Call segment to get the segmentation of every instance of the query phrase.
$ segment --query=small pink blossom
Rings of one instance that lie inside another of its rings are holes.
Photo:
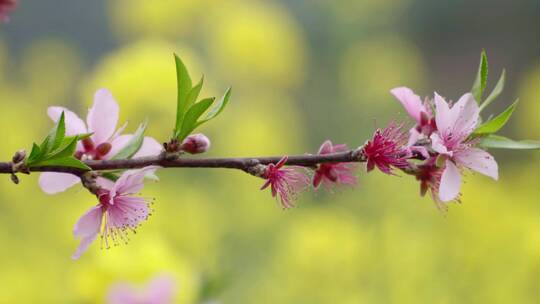
[[[112,286],[109,291],[107,297],[107,304],[172,304],[173,302],[176,291],[174,279],[169,276],[161,275],[156,277],[149,282],[141,289],[127,283],[119,283]]]
[[[261,188],[261,190],[265,189],[270,186],[273,198],[279,195],[281,203],[284,208],[289,208],[294,207],[293,202],[296,198],[297,194],[304,190],[310,184],[310,179],[302,172],[303,168],[297,167],[293,167],[285,168],[284,166],[289,157],[285,156],[276,164],[269,164],[266,168],[262,176],[266,181]]]
[[[363,153],[367,160],[367,172],[371,171],[376,167],[383,172],[387,174],[392,174],[392,167],[397,168],[405,168],[409,166],[408,160],[411,156],[411,150],[406,146],[407,136],[401,131],[402,126],[391,123],[385,130],[377,129],[374,134],[372,139],[367,142],[362,149]]]
[[[9,22],[10,18],[9,15],[16,7],[19,1],[15,0],[0,0],[0,22],[4,23]]]
[[[410,89],[406,87],[399,87],[391,90],[392,95],[398,99],[408,113],[416,122],[416,126],[410,129],[410,137],[408,143],[409,146],[413,146],[417,141],[424,137],[429,137],[437,128],[435,120],[428,100],[422,102],[421,98]]]
[[[197,133],[199,134],[193,134],[184,139],[181,146],[181,150],[191,154],[197,154],[207,152],[210,147],[211,144],[209,138],[203,134],[201,133]]]
[[[143,188],[145,175],[153,173],[158,167],[154,166],[150,166],[140,169],[125,171],[114,183],[104,178],[98,177],[97,183],[100,187],[97,194],[99,203],[82,216],[75,225],[73,230],[75,237],[80,238],[81,242],[72,257],[74,259],[78,259],[88,248],[99,234],[101,237],[101,246],[107,248],[112,244],[117,245],[122,242],[127,243],[129,231],[135,232],[135,231],[142,221],[146,220],[150,214],[150,210],[148,202],[144,198],[133,196]]]
[[[321,183],[328,187],[329,187],[333,184],[340,184],[352,186],[356,186],[357,179],[353,172],[353,171],[358,166],[354,163],[324,163],[319,165],[314,174],[312,182],[314,188],[318,188]],[[318,153],[320,155],[347,151],[347,146],[343,144],[333,145],[331,141],[327,139],[321,146]]]
[[[48,114],[51,119],[56,122],[60,117],[63,111],[65,116],[66,136],[72,136],[80,134],[93,133],[90,137],[78,143],[75,156],[80,159],[85,160],[89,159],[100,160],[108,159],[120,151],[130,140],[134,136],[128,134],[120,135],[124,129],[125,125],[116,130],[119,117],[119,106],[109,91],[105,89],[100,89],[95,93],[93,106],[89,109],[86,123],[73,112],[65,108],[56,106],[49,107]],[[61,192],[66,190],[80,181],[77,176],[65,173],[46,172],[40,175],[39,183],[43,191],[49,194]],[[162,147],[155,139],[149,137],[145,137],[142,145],[138,152],[134,155],[134,158],[160,154]]]
[[[488,153],[480,149],[474,147],[477,142],[473,140],[468,139],[478,124],[480,110],[472,94],[469,93],[465,94],[451,107],[442,97],[435,93],[436,118],[436,123],[438,127],[438,132],[431,134],[432,149],[444,157],[446,157],[445,168],[442,174],[439,192],[439,198],[444,202],[450,201],[454,199],[458,196],[461,185],[461,177],[460,168],[465,167],[497,180],[498,178],[498,166],[493,157]]]

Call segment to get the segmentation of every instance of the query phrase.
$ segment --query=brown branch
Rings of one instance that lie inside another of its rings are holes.
[[[92,170],[97,171],[128,169],[141,168],[153,165],[165,168],[222,168],[239,169],[245,171],[254,166],[259,164],[266,165],[272,163],[276,163],[282,158],[281,156],[267,157],[225,158],[183,158],[176,155],[167,155],[163,154],[159,156],[144,157],[133,159],[111,160],[90,160],[84,161]],[[312,167],[322,163],[355,162],[366,162],[365,158],[360,150],[351,150],[344,152],[321,155],[297,155],[288,157],[287,165],[292,165],[308,167]],[[58,172],[75,174],[79,176],[88,171],[82,169],[60,166],[45,166],[41,167],[30,167],[28,171],[47,172]],[[12,162],[0,162],[0,174],[13,174],[13,169]]]

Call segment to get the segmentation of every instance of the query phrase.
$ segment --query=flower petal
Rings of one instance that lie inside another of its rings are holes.
[[[73,232],[76,237],[82,238],[91,236],[99,233],[101,226],[103,212],[101,206],[94,206],[83,215],[77,222],[74,227]]]
[[[104,159],[108,159],[116,155],[119,151],[123,149],[133,136],[133,135],[129,134],[126,134],[118,136],[111,141],[111,149],[104,157]]]
[[[87,133],[87,129],[85,124],[81,118],[76,114],[66,108],[57,106],[53,106],[48,108],[47,113],[50,118],[56,123],[59,119],[62,112],[64,112],[65,118],[66,136],[70,136]]]
[[[459,169],[455,166],[453,162],[447,159],[446,163],[446,167],[442,175],[439,190],[439,197],[443,202],[447,202],[457,198],[460,190],[461,184],[461,175]]]
[[[498,166],[495,160],[492,155],[487,152],[477,148],[471,148],[457,153],[453,156],[460,164],[482,174],[490,177],[494,179],[494,180],[498,180]]]
[[[318,152],[319,155],[324,154],[329,154],[333,152],[332,142],[330,140],[326,140],[320,147],[319,151]]]
[[[79,182],[80,182],[80,178],[75,175],[70,174],[66,173],[61,173],[45,172],[40,174],[39,180],[39,184],[41,188],[45,193],[49,194],[53,194],[65,191],[66,190]]]
[[[412,146],[417,143],[420,138],[422,134],[423,133],[417,132],[419,131],[415,128],[411,128],[409,131],[409,137],[407,145],[408,147]]]
[[[145,137],[143,141],[143,143],[139,150],[133,157],[134,158],[159,155],[163,149],[163,147],[158,141],[151,137]]]
[[[98,234],[95,235],[90,237],[86,237],[82,238],[80,243],[75,252],[72,256],[72,259],[75,260],[79,259],[82,254],[87,251],[88,248],[91,243],[96,239],[97,235]]]
[[[122,194],[132,194],[136,193],[142,189],[144,185],[144,178],[146,174],[152,173],[160,167],[157,166],[149,166],[139,169],[125,171],[115,183],[114,187],[111,189],[110,194],[111,199],[113,199],[117,193]]]
[[[479,116],[480,111],[476,101],[471,93],[464,94],[452,108],[450,111],[452,116],[454,120],[453,127],[453,132],[455,136],[460,136],[460,138],[464,140],[466,138],[473,132],[478,122]]]
[[[430,137],[431,141],[432,149],[441,154],[448,155],[452,156],[452,152],[447,150],[447,149],[442,138],[437,133],[433,133]]]
[[[440,132],[442,137],[444,138],[452,131],[455,124],[455,118],[453,117],[448,104],[439,94],[435,92],[434,94],[435,110],[436,114],[435,119],[438,131]]]
[[[93,106],[89,110],[87,118],[88,130],[89,132],[93,132],[92,138],[97,146],[98,145],[109,140],[114,133],[119,117],[119,106],[109,91],[105,89],[100,89],[95,93]]]
[[[395,96],[400,102],[411,117],[416,120],[417,123],[420,123],[421,112],[427,112],[422,102],[421,98],[417,95],[410,89],[406,87],[399,87],[391,90],[391,94]]]

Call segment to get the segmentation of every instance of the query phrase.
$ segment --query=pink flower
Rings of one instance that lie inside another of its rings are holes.
[[[441,178],[441,182],[439,190],[439,198],[444,202],[455,199],[459,194],[461,183],[461,176],[459,168],[466,167],[496,180],[498,179],[498,167],[493,157],[488,153],[480,149],[474,147],[477,142],[468,140],[468,138],[476,127],[479,119],[479,108],[471,93],[464,94],[451,108],[448,104],[442,97],[435,93],[436,116],[436,123],[438,127],[438,132],[431,135],[432,147],[435,151],[446,157],[445,168]]]
[[[367,170],[368,172],[372,170],[376,167],[383,172],[387,174],[392,174],[392,167],[397,168],[404,168],[409,167],[408,160],[411,156],[411,151],[406,146],[407,137],[401,130],[402,126],[391,123],[388,127],[383,130],[377,129],[374,134],[372,139],[367,142],[362,149],[363,153],[367,160]]]
[[[353,186],[357,184],[357,179],[352,171],[357,167],[355,163],[325,163],[319,165],[314,174],[312,183],[314,188],[318,188],[321,183],[329,187],[332,183]],[[342,152],[347,150],[347,146],[343,144],[333,145],[331,141],[327,139],[321,146],[318,153],[320,155]]]
[[[66,135],[69,136],[88,133],[93,133],[90,137],[78,143],[75,156],[82,160],[91,159],[101,160],[110,158],[122,149],[129,141],[133,135],[119,135],[125,127],[125,125],[115,132],[119,116],[119,106],[109,91],[105,89],[100,89],[95,93],[93,106],[89,109],[86,124],[74,113],[65,108],[56,106],[48,108],[48,114],[53,121],[57,121],[63,111],[65,116]],[[77,176],[65,173],[57,173],[47,172],[40,175],[39,183],[43,191],[49,194],[52,194],[64,191],[80,181]],[[141,157],[160,154],[162,147],[155,139],[149,137],[145,137],[141,148],[133,157]]]
[[[107,297],[107,304],[139,304],[143,303],[148,304],[172,304],[176,293],[175,282],[171,277],[165,275],[161,275],[154,278],[141,290],[130,284],[126,283],[120,283],[112,286],[109,291]]]
[[[147,201],[144,198],[133,196],[143,188],[143,184],[145,175],[153,173],[158,167],[154,166],[150,166],[140,169],[125,171],[114,183],[104,178],[98,177],[97,182],[101,189],[99,190],[97,195],[99,203],[82,216],[75,225],[73,230],[75,237],[80,238],[81,242],[72,257],[74,259],[78,259],[87,249],[97,236],[101,234],[101,246],[105,245],[105,248],[109,248],[111,244],[117,245],[122,242],[127,243],[129,230],[134,232],[141,222],[147,219],[150,214],[150,209]]]
[[[18,0],[0,0],[0,22],[9,22],[10,19],[9,14],[14,10],[17,5]]]
[[[309,178],[300,171],[304,168],[294,167],[285,168],[284,166],[289,157],[285,156],[276,164],[269,164],[266,168],[262,176],[266,181],[261,188],[261,190],[265,189],[270,186],[272,195],[274,198],[278,194],[280,198],[282,206],[285,208],[290,208],[295,206],[291,203],[295,200],[297,194],[304,190],[310,182]]]
[[[408,113],[416,122],[416,126],[409,130],[410,136],[408,145],[411,146],[424,136],[428,137],[437,129],[435,121],[428,101],[422,102],[419,96],[415,94],[412,90],[406,87],[399,87],[391,90],[391,92],[400,102]]]

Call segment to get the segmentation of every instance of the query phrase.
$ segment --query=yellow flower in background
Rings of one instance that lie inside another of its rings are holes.
[[[200,26],[201,22],[212,22],[206,18],[205,10],[211,1],[201,0],[161,0],[157,1],[135,0],[114,0],[106,2],[110,8],[108,11],[109,19],[113,28],[122,38],[153,37],[173,38],[181,36],[185,36],[194,33]]]
[[[382,112],[389,113],[393,108],[395,113],[401,110],[390,94],[389,89],[403,85],[417,88],[422,86],[424,82],[424,66],[418,49],[408,41],[393,36],[383,37],[361,40],[352,45],[343,55],[340,67],[340,78],[343,92],[347,98],[347,101],[359,111],[364,112],[367,107],[373,117],[379,117]]]
[[[212,62],[218,67],[221,76],[231,82],[233,86],[244,90],[256,87],[291,87],[300,83],[303,79],[307,53],[299,26],[289,14],[276,3],[266,2],[247,2],[233,1],[222,6],[219,10],[212,10],[209,18],[214,21],[207,25],[208,33],[204,35]]]

